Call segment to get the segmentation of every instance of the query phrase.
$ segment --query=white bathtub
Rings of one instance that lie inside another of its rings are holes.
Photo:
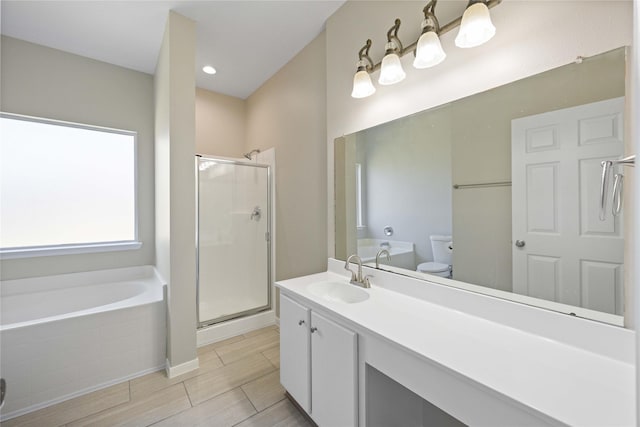
[[[364,263],[375,263],[375,259],[378,252],[382,249],[388,249],[391,260],[389,263],[384,256],[380,258],[380,263],[413,270],[416,268],[415,259],[414,244],[410,242],[388,240],[376,239],[358,239],[357,248],[357,252]],[[383,245],[383,243],[388,243],[388,245]]]
[[[152,266],[137,267],[6,281],[0,282],[0,374],[7,382],[7,392],[5,404],[0,413],[1,420],[5,420],[162,368],[165,363],[166,328],[163,295],[164,282]]]

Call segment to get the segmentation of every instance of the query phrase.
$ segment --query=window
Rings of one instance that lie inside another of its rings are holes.
[[[5,258],[51,255],[140,248],[141,244],[137,240],[136,189],[136,133],[1,113],[0,118],[0,253]]]
[[[359,228],[364,228],[363,201],[362,193],[363,195],[362,174],[362,167],[360,163],[356,163],[355,166],[356,198],[356,226]]]

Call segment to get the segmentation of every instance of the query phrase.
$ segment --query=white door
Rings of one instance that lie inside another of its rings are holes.
[[[280,381],[282,385],[297,402],[307,413],[311,414],[311,402],[310,395],[311,391],[310,346],[309,326],[310,322],[310,310],[287,297],[281,294],[280,301],[280,356],[281,360],[280,367]]]
[[[601,160],[621,158],[623,154],[623,121],[624,97],[512,120],[512,197],[513,291],[517,293],[610,313],[622,314],[623,243],[622,216],[612,217],[609,206],[605,221],[599,219]]]
[[[357,425],[357,410],[358,406],[357,393],[357,334],[313,312],[311,315],[312,332],[311,336],[312,358],[312,410],[311,415],[314,421],[321,427],[348,427]]]

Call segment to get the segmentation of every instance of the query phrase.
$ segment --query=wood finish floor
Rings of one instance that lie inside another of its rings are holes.
[[[284,396],[284,391],[279,382],[279,329],[273,326],[218,342],[198,349],[200,369],[169,380],[162,370],[125,382],[1,423],[1,427],[28,426],[40,427],[117,426],[212,426],[265,427],[269,426],[292,427],[311,425],[305,418]]]

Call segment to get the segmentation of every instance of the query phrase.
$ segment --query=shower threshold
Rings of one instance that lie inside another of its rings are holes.
[[[254,315],[271,309],[270,305],[264,305],[264,306],[248,309],[241,311],[232,310],[228,310],[224,313],[219,311],[214,316],[208,315],[204,316],[209,319],[198,323],[198,328],[205,328],[217,324],[231,320]],[[201,310],[201,314],[203,314],[203,310]],[[204,313],[207,313],[205,309]]]

